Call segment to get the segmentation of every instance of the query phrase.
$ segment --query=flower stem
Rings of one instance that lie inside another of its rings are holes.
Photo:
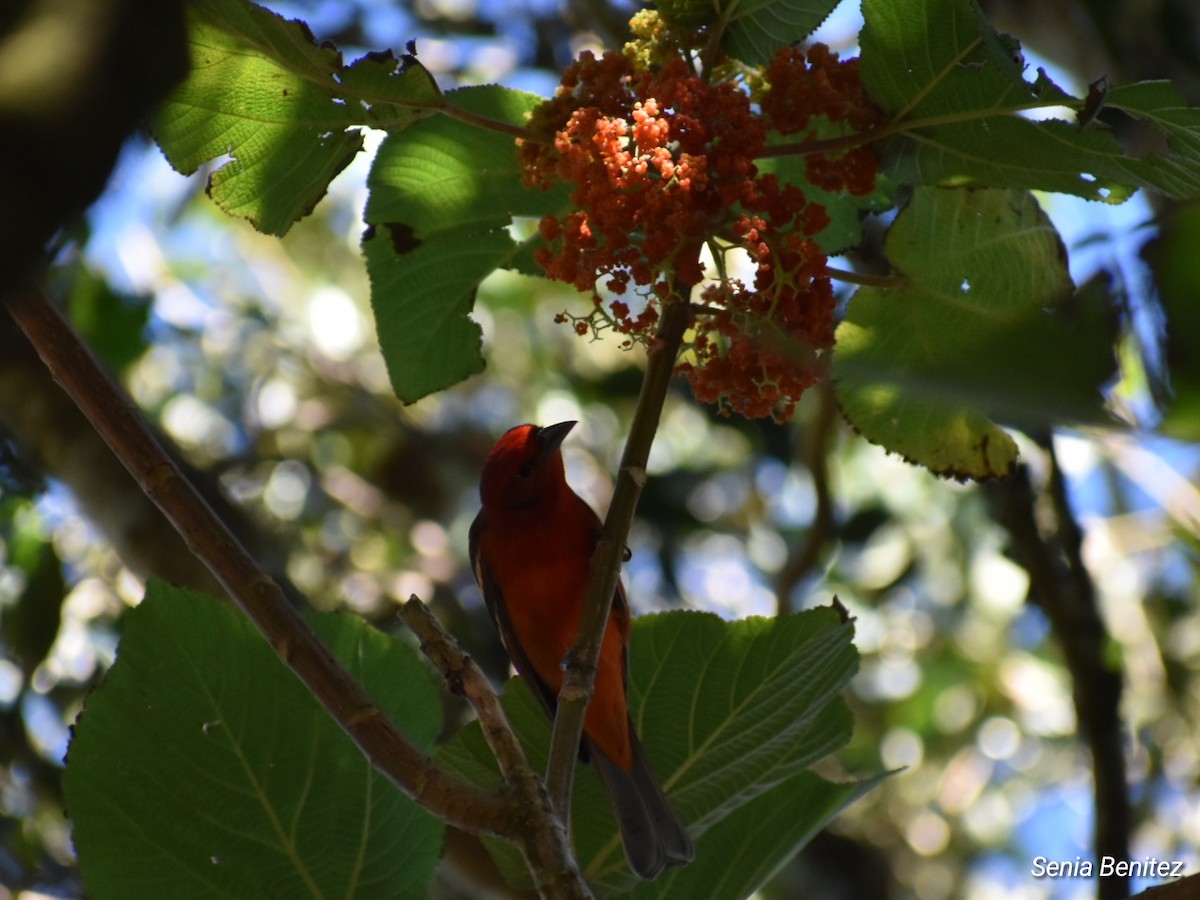
[[[877,275],[850,271],[827,266],[826,270],[830,278],[847,283],[865,287],[872,287],[886,289],[902,287],[908,283],[907,279],[899,274]]]
[[[508,135],[521,140],[537,143],[546,143],[546,138],[524,127],[476,113],[449,103],[446,103],[439,108],[442,113],[459,121],[494,132]]]
[[[573,777],[587,706],[592,694],[602,638],[618,583],[622,558],[640,494],[646,480],[646,467],[682,338],[691,317],[688,303],[681,301],[666,303],[656,337],[648,353],[647,367],[607,516],[591,560],[588,597],[576,642],[569,655],[559,697],[548,763],[546,783],[555,808],[568,826]],[[690,287],[681,294],[686,297]]]

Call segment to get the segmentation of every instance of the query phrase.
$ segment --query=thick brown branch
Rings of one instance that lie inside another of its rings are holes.
[[[190,548],[202,560],[276,652],[344,730],[374,766],[402,790],[444,820],[465,829],[512,836],[517,830],[503,798],[449,776],[429,757],[415,748],[383,715],[360,686],[333,657],[287,601],[279,587],[264,575],[232,534],[163,451],[144,420],[37,286],[27,283],[4,302],[53,375],[151,499],[159,506]]]

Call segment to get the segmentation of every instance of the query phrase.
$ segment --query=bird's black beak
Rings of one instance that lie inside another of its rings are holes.
[[[578,422],[571,420],[540,428],[537,433],[538,448],[538,458],[543,460],[547,459],[557,452],[567,435]]]

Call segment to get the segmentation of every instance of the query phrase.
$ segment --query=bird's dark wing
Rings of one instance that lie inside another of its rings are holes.
[[[540,704],[551,719],[555,716],[557,695],[536,673],[515,633],[500,586],[492,575],[480,551],[481,534],[484,527],[482,511],[472,523],[469,534],[469,552],[475,578],[481,590],[488,610],[498,630],[505,649],[518,673],[524,677]]]

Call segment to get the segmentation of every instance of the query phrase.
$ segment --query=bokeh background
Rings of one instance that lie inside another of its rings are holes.
[[[1163,287],[1163,271],[1197,284],[1200,261],[1182,236],[1197,214],[1140,195],[1119,208],[1042,197],[1069,250],[1076,282],[1107,271],[1124,301],[1121,376],[1109,393],[1120,427],[1020,437],[1025,466],[1018,484],[979,486],[942,481],[866,443],[843,426],[828,390],[810,390],[790,424],[724,419],[693,401],[680,383],[668,398],[625,574],[635,612],[694,607],[734,617],[783,613],[840,599],[856,618],[862,667],[849,693],[857,731],[826,774],[898,773],[843,815],[760,893],[762,897],[1061,898],[1095,896],[1095,882],[1032,878],[1033,857],[1092,859],[1092,758],[1078,728],[1072,676],[1042,606],[1030,542],[1092,587],[1105,628],[1105,656],[1125,678],[1120,710],[1132,808],[1132,854],[1200,863],[1200,624],[1197,420],[1171,398],[1185,394],[1185,367],[1168,372],[1167,314],[1180,295]],[[60,237],[46,285],[274,573],[319,609],[347,608],[394,632],[396,604],[414,593],[428,601],[499,681],[506,666],[465,559],[481,461],[497,435],[516,422],[580,420],[566,448],[569,480],[602,510],[640,382],[641,352],[577,337],[553,316],[588,303],[563,286],[498,272],[483,285],[473,314],[485,331],[486,373],[407,408],[394,400],[374,338],[360,244],[369,149],[335,181],[327,198],[281,242],[225,216],[204,197],[205,174],[177,176],[144,133],[127,142],[104,197]],[[58,780],[71,722],[115,655],[123,612],[139,600],[147,574],[204,587],[204,578],[52,384],[6,318],[0,326],[0,897],[82,897]],[[495,82],[549,96],[564,65],[582,49],[619,46],[634,6],[625,3],[487,0],[265,3],[336,43],[348,57],[410,41],[444,86]],[[1032,70],[1041,65],[1077,96],[1095,79],[1172,78],[1193,104],[1200,100],[1200,14],[1183,0],[1163,0],[1148,17],[1137,3],[992,1],[984,5],[995,25],[1021,38]],[[819,36],[840,52],[854,54],[859,12],[844,3]],[[1033,531],[1013,526],[1013,504],[1032,513]],[[1079,528],[1081,572],[1071,570],[1072,528]]]

